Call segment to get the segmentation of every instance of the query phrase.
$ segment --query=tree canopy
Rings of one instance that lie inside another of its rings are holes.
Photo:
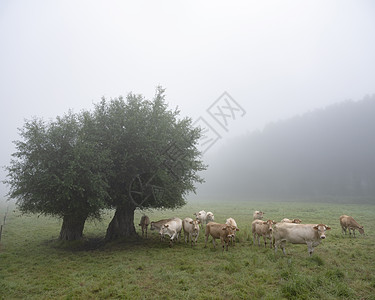
[[[99,218],[103,208],[116,208],[116,213],[107,230],[107,238],[111,239],[135,234],[134,221],[134,209],[139,208],[176,208],[185,204],[185,196],[188,192],[195,191],[195,182],[203,182],[197,172],[205,169],[196,146],[201,134],[200,129],[192,127],[191,118],[179,118],[179,110],[170,110],[165,102],[164,89],[158,88],[153,100],[147,100],[141,95],[129,94],[125,99],[121,97],[109,100],[104,99],[95,106],[92,112],[86,111],[76,114],[70,112],[49,122],[36,118],[26,122],[20,132],[22,140],[15,142],[17,151],[14,155],[8,170],[9,197],[17,199],[18,206],[23,213],[39,213],[64,218],[59,239],[75,240],[82,237],[84,223],[87,218]]]

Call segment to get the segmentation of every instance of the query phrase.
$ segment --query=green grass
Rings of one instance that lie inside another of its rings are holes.
[[[87,222],[85,228],[85,241],[71,244],[61,243],[56,240],[61,226],[61,221],[53,218],[32,216],[22,216],[13,208],[9,210],[0,245],[0,299],[194,299],[375,299],[375,221],[375,206],[370,205],[287,203],[224,202],[220,203],[190,203],[181,209],[172,211],[146,211],[152,220],[174,216],[185,218],[202,209],[214,212],[216,221],[223,222],[229,217],[234,217],[239,227],[236,246],[223,253],[220,246],[214,249],[210,238],[208,247],[204,249],[204,236],[201,231],[197,247],[192,248],[181,240],[170,249],[167,241],[161,243],[156,232],[149,232],[149,238],[105,243],[103,239],[108,224],[113,214],[112,210],[105,213],[101,222]],[[252,213],[255,209],[266,211],[265,217],[278,221],[285,217],[302,219],[304,223],[324,223],[332,227],[323,243],[316,248],[312,257],[308,256],[306,245],[287,245],[285,257],[280,249],[276,255],[272,249],[252,245],[251,229]],[[366,235],[353,238],[342,236],[338,218],[343,213],[351,215],[365,228]],[[6,207],[5,203],[0,205],[0,224]],[[137,225],[143,212],[136,212],[135,220]]]

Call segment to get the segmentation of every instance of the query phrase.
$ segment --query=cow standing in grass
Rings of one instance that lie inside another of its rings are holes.
[[[307,244],[308,250],[309,255],[311,256],[313,252],[314,248],[320,244],[322,240],[326,238],[326,230],[330,230],[331,228],[323,224],[305,224],[283,223],[278,223],[275,227],[274,233],[275,249],[275,254],[279,246],[282,248],[284,255],[286,254],[285,249],[285,244],[288,242],[294,244]]]
[[[254,211],[253,216],[253,220],[258,220],[256,219],[261,220],[263,219],[264,212],[260,211]]]
[[[202,210],[196,213],[194,213],[194,215],[196,218],[196,220],[199,220],[202,227],[202,229],[205,224],[206,224],[207,214],[204,210]]]
[[[160,239],[161,240],[163,240],[164,236],[160,234],[160,230],[163,225],[168,222],[174,219],[172,218],[168,218],[170,219],[163,219],[155,222],[151,222],[151,224],[150,229],[153,230],[157,230],[159,231]]]
[[[192,246],[193,246],[193,242],[194,240],[194,245],[196,245],[199,234],[199,230],[200,230],[199,226],[200,222],[199,220],[194,220],[188,217],[183,220],[183,227],[185,239],[186,244],[190,239],[191,245]]]
[[[340,216],[340,224],[342,228],[342,233],[346,233],[347,228],[349,232],[350,237],[351,235],[351,231],[353,231],[353,235],[355,238],[355,232],[356,228],[360,233],[360,234],[364,234],[364,230],[363,226],[359,225],[360,224],[356,222],[353,217],[346,215],[344,215]]]
[[[147,239],[147,233],[148,227],[150,223],[150,220],[148,216],[147,215],[143,215],[141,218],[139,226],[141,226],[142,232],[142,237],[144,236],[144,232],[145,234]]]
[[[216,248],[216,244],[215,239],[220,239],[221,241],[223,251],[224,251],[224,247],[226,247],[226,251],[228,251],[229,240],[234,236],[234,232],[239,230],[239,229],[229,225],[225,224],[221,224],[213,222],[211,222],[206,225],[205,236],[206,236],[205,241],[205,249],[207,246],[207,244],[209,236],[211,235],[214,247],[215,248]]]
[[[252,229],[254,244],[256,239],[258,242],[258,246],[260,246],[260,236],[263,236],[265,247],[267,247],[267,239],[271,240],[270,241],[270,248],[272,248],[272,241],[273,225],[276,224],[273,220],[261,221],[263,220],[254,220],[252,223]]]
[[[160,230],[159,232],[162,237],[166,236],[167,234],[170,238],[170,247],[172,247],[174,241],[177,241],[182,230],[182,220],[179,218],[173,218],[173,219],[167,222],[163,225],[162,225]]]
[[[232,218],[229,218],[226,220],[226,224],[230,226],[235,227],[237,230],[238,228],[236,221]],[[231,242],[234,247],[235,245],[235,239],[236,231],[234,231],[234,234],[232,238],[231,236]]]

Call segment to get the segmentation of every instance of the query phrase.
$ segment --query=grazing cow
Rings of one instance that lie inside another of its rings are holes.
[[[228,251],[228,247],[229,241],[233,236],[235,231],[239,231],[239,229],[233,226],[232,226],[225,224],[221,224],[213,222],[209,222],[206,226],[205,235],[206,236],[205,243],[205,249],[207,246],[208,237],[211,235],[213,239],[212,241],[213,241],[214,248],[216,248],[216,244],[215,239],[219,239],[220,238],[222,246],[224,252],[224,246],[226,246],[226,251]]]
[[[265,247],[267,247],[267,239],[270,239],[270,248],[272,248],[272,236],[273,230],[272,226],[277,223],[272,220],[263,221],[261,220],[254,220],[252,223],[252,230],[254,242],[255,245],[255,242],[256,238],[258,242],[258,246],[260,246],[260,236],[263,236]]]
[[[325,232],[331,228],[323,224],[305,224],[283,223],[278,223],[275,227],[274,234],[275,250],[275,254],[279,245],[280,245],[282,249],[284,254],[286,254],[285,250],[285,246],[286,242],[294,244],[307,244],[308,250],[309,255],[311,256],[315,247],[319,245],[322,240],[326,238]]]
[[[170,247],[172,247],[173,243],[174,240],[178,240],[180,234],[182,229],[182,220],[179,218],[173,218],[173,219],[167,222],[163,225],[161,227],[160,232],[159,230],[160,235],[164,237],[166,235],[170,236]]]
[[[302,223],[302,220],[297,218],[296,218],[292,220],[288,219],[289,218],[285,218],[280,221],[283,223],[294,223],[298,224]]]
[[[260,211],[254,211],[253,216],[253,220],[259,219],[259,220],[263,219],[264,212]]]
[[[143,215],[141,218],[139,226],[141,226],[142,232],[142,236],[143,238],[145,232],[146,236],[147,238],[147,233],[148,225],[150,224],[150,220],[148,216],[147,215]]]
[[[162,226],[163,225],[168,222],[174,219],[172,218],[168,218],[170,219],[163,219],[155,222],[151,222],[151,224],[150,229],[153,230],[158,230],[160,235],[160,240],[163,240],[164,236],[160,234],[160,230]]]
[[[203,225],[206,224],[207,213],[203,210],[197,213],[194,213],[194,216],[195,214],[197,220],[199,220],[202,227],[203,229]]]
[[[353,235],[355,238],[355,229],[356,229],[361,233],[359,234],[364,234],[364,230],[363,226],[361,226],[355,221],[353,217],[347,215],[343,215],[341,216],[340,217],[340,224],[342,228],[342,233],[345,233],[346,235],[346,229],[350,230],[349,231],[349,235],[351,236],[351,231],[353,231]]]
[[[183,227],[185,239],[186,244],[190,238],[191,244],[192,247],[193,245],[193,237],[194,239],[194,245],[196,245],[199,234],[199,225],[200,221],[198,220],[194,220],[188,217],[183,220]]]
[[[226,224],[230,226],[235,227],[237,230],[238,228],[238,227],[235,220],[233,218],[229,218],[226,220]],[[233,245],[235,245],[235,239],[236,231],[234,231],[234,235],[231,239],[232,246]]]
[[[208,222],[213,222],[214,220],[214,214],[211,212],[207,212],[206,217],[206,224],[210,223]]]

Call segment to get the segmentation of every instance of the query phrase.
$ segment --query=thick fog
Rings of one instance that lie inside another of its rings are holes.
[[[348,99],[359,100],[375,93],[375,3],[371,0],[347,1],[343,0],[329,1],[188,1],[83,1],[21,1],[2,0],[0,4],[0,71],[1,129],[0,166],[8,165],[14,149],[13,141],[19,138],[17,127],[23,127],[24,120],[35,116],[49,119],[73,110],[89,109],[103,97],[112,98],[134,92],[151,99],[158,84],[166,88],[167,100],[172,108],[179,107],[183,116],[190,116],[199,125],[207,124],[211,135],[201,143],[203,158],[211,160],[213,170],[223,170],[218,165],[235,155],[236,150],[223,151],[235,139],[252,136],[254,131],[263,129],[269,123],[283,120]],[[0,183],[0,199],[4,198],[8,188]],[[5,180],[6,171],[0,170],[0,181]],[[225,155],[222,159],[208,159],[220,154]],[[208,184],[215,179],[207,178]]]

